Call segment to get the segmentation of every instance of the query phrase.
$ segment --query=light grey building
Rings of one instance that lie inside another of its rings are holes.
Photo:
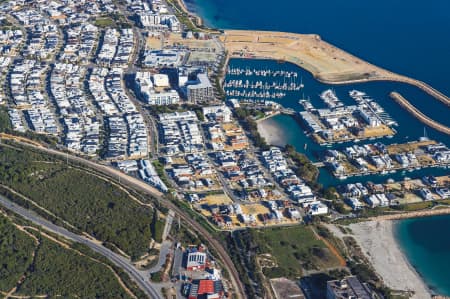
[[[186,86],[187,92],[187,97],[190,102],[195,103],[203,103],[211,101],[214,99],[214,92],[213,87],[211,83],[206,74],[201,73],[197,75],[197,82],[190,84],[188,83],[187,88]]]
[[[356,276],[350,276],[340,280],[327,281],[327,299],[346,299],[350,298],[359,299],[371,299],[375,298],[373,293],[366,284],[361,283]]]

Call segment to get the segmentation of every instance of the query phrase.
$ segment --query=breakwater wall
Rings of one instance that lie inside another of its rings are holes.
[[[435,121],[429,117],[424,114],[415,107],[400,94],[397,92],[391,92],[389,96],[393,99],[401,106],[416,118],[423,123],[445,134],[450,135],[450,128],[440,123]]]

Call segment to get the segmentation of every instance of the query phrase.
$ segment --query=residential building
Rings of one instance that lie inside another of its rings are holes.
[[[206,74],[202,73],[197,75],[197,80],[192,82],[187,82],[186,92],[188,101],[195,103],[203,103],[211,101],[214,99],[214,92],[213,87],[209,79]]]
[[[327,299],[347,299],[351,298],[360,299],[371,299],[376,298],[373,293],[367,285],[360,282],[356,276],[350,276],[340,280],[327,281]]]
[[[189,271],[198,270],[203,270],[206,268],[207,258],[207,254],[204,252],[197,251],[193,252],[189,252],[187,255],[186,265],[186,269]]]
[[[317,201],[310,203],[307,208],[307,213],[312,216],[328,214],[328,208],[324,203]]]
[[[161,74],[156,74],[152,76],[149,72],[137,72],[135,78],[135,85],[137,90],[140,94],[145,102],[150,105],[168,105],[175,104],[179,103],[180,99],[179,94],[175,90],[169,89],[169,80],[167,75]]]
[[[225,122],[223,123],[231,122],[232,113],[230,109],[227,106],[223,105],[217,105],[219,106],[215,106],[203,107],[203,115],[209,119],[213,120],[217,122]]]
[[[187,298],[190,299],[197,299],[202,298],[215,299],[224,298],[224,288],[221,280],[201,279],[203,280],[194,280],[190,286],[189,292]]]

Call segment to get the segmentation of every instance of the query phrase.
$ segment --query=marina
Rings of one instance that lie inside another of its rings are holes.
[[[343,104],[336,95],[336,93],[331,89],[327,89],[320,94],[320,97],[330,109],[332,109],[344,106]]]
[[[0,137],[8,141],[0,147],[4,157],[0,179],[4,194],[0,228],[9,233],[0,239],[0,256],[4,256],[0,293],[12,298],[50,297],[215,298],[405,298],[416,299],[450,297],[450,234],[435,234],[450,225],[450,219],[399,225],[402,218],[450,213],[450,88],[447,75],[450,51],[448,1],[380,1],[372,3],[357,0],[317,2],[252,0],[129,0],[125,1],[1,0],[0,63],[4,90],[0,92]],[[83,278],[83,273],[99,274],[100,288]],[[61,249],[70,249],[77,258],[65,263]],[[62,232],[60,225],[71,228],[80,236]],[[83,250],[86,239],[95,253]],[[59,220],[53,225],[41,217]]]
[[[366,95],[366,93],[357,90],[353,90],[349,92],[350,97],[352,97],[358,104],[363,106],[369,109],[385,124],[389,126],[398,126],[398,123],[387,113],[385,111],[378,103],[371,98]]]
[[[273,90],[296,91],[300,90],[303,86],[294,82],[287,83],[285,82],[281,83],[273,82],[270,84],[267,82],[260,81],[238,80],[230,80],[224,83],[224,88],[241,88],[250,89]]]
[[[284,99],[291,93],[300,91],[304,86],[302,79],[296,71],[278,70],[268,68],[268,69],[245,68],[228,66],[226,79],[223,85],[226,96],[248,101],[254,100],[256,101],[263,100]]]
[[[424,130],[424,126],[389,98],[389,92],[393,90],[400,91],[411,100],[415,100],[414,104],[429,115],[435,116],[444,124],[446,119],[440,113],[443,109],[430,112],[432,105],[425,104],[425,100],[434,105],[439,105],[434,99],[415,87],[400,83],[388,82],[374,82],[355,85],[339,86],[332,86],[318,82],[315,78],[293,64],[285,63],[281,67],[289,72],[297,72],[304,87],[299,91],[286,91],[286,97],[281,99],[270,99],[273,102],[281,104],[286,110],[295,111],[294,115],[299,116],[294,118],[284,113],[273,117],[269,120],[273,136],[266,135],[267,141],[276,140],[276,145],[292,144],[300,151],[305,153],[313,162],[321,162],[318,158],[318,153],[328,149],[342,149],[342,147],[354,144],[363,145],[367,142],[376,139],[387,143],[405,143],[420,137]],[[300,117],[303,112],[315,113],[318,109],[328,109],[328,107],[320,97],[321,93],[328,89],[332,89],[340,101],[346,106],[370,105],[380,122],[384,126],[389,125],[393,133],[382,137],[360,136],[335,141],[321,140],[314,140],[314,132],[310,130]],[[338,178],[328,171],[326,167],[320,168],[320,182],[326,186],[331,186],[345,182],[362,181],[384,182],[390,178],[398,179],[406,175],[411,176],[420,176],[432,173],[438,173],[442,175],[449,173],[448,168],[436,166],[437,167],[415,167],[404,170],[391,170],[372,173],[342,175]],[[231,68],[276,70],[280,70],[280,64],[275,61],[254,59],[240,59],[232,58],[229,64]],[[429,138],[448,144],[450,140],[447,136],[427,127],[427,134]],[[265,78],[258,78],[227,75],[226,80],[261,81],[265,82],[274,79],[269,77]],[[243,98],[228,96],[246,102],[263,103],[268,102],[269,99]]]
[[[225,94],[228,96],[233,97],[241,98],[254,99],[283,99],[286,95],[286,93],[280,92],[268,92],[270,91],[262,92],[251,91],[231,90],[226,90]]]
[[[234,67],[228,66],[227,70],[227,74],[233,76],[240,76],[244,75],[244,76],[267,77],[272,77],[297,78],[298,76],[298,72],[292,71],[281,70],[261,69],[257,69],[253,68],[251,69],[247,67],[246,68]]]
[[[349,92],[349,95],[358,105],[345,105],[337,96],[333,89],[328,89],[320,93],[319,97],[326,105],[328,109],[317,109],[312,105],[311,100],[300,100],[299,103],[304,109],[299,114],[314,140],[318,143],[323,145],[353,141],[357,142],[367,139],[374,139],[384,137],[391,137],[395,134],[395,130],[391,127],[398,124],[384,110],[381,106],[361,91],[353,90]]]

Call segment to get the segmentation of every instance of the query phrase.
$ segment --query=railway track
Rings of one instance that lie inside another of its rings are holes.
[[[200,234],[209,242],[211,247],[216,251],[218,258],[222,261],[230,276],[231,281],[236,294],[236,297],[242,299],[246,298],[244,286],[240,280],[240,276],[225,248],[200,224],[193,219],[187,213],[165,197],[160,191],[138,179],[127,175],[114,168],[94,162],[78,156],[45,147],[38,143],[22,137],[19,139],[12,135],[2,135],[2,138],[10,139],[21,145],[56,156],[61,157],[69,161],[79,163],[103,174],[116,183],[118,179],[121,185],[125,187],[154,197],[163,205],[168,208],[173,210],[178,216]]]

